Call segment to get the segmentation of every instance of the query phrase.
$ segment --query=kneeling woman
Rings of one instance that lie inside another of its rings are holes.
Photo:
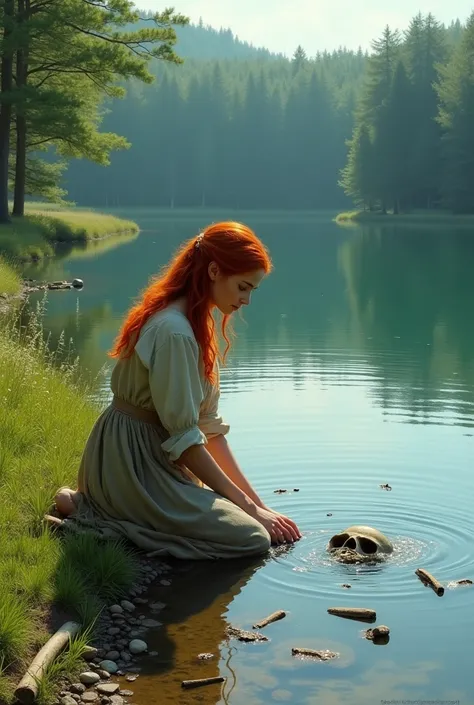
[[[203,233],[185,243],[157,279],[148,286],[138,303],[128,313],[110,354],[116,361],[111,377],[112,401],[98,418],[88,438],[79,469],[77,492],[64,487],[55,495],[56,507],[60,513],[95,529],[105,536],[124,537],[143,550],[185,559],[218,559],[265,553],[272,543],[294,542],[302,536],[292,520],[270,509],[262,502],[241,471],[225,438],[229,428],[219,414],[219,350],[213,315],[216,308],[223,314],[223,333],[227,343],[226,327],[229,317],[242,306],[249,304],[251,293],[271,270],[271,260],[263,244],[250,229],[240,223],[224,222],[209,226]]]

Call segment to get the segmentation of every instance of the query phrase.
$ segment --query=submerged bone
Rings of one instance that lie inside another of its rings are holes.
[[[327,547],[329,551],[338,553],[340,558],[348,562],[356,562],[358,556],[369,557],[375,557],[390,554],[393,550],[393,546],[389,539],[379,530],[369,526],[359,525],[355,525],[349,527],[342,532],[334,535],[330,539]]]

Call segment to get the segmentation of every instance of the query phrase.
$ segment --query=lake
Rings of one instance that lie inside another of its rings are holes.
[[[36,278],[83,278],[84,290],[49,293],[45,322],[55,341],[62,329],[73,339],[83,365],[95,374],[108,362],[106,355],[128,306],[183,239],[198,233],[205,224],[231,216],[250,224],[270,248],[276,270],[253,295],[242,321],[236,318],[237,341],[222,376],[222,412],[232,426],[229,441],[246,474],[266,503],[295,519],[305,537],[294,546],[246,564],[198,565],[176,577],[172,587],[153,587],[151,597],[168,605],[159,615],[165,626],[150,633],[149,644],[159,655],[144,659],[142,676],[131,686],[137,705],[164,703],[254,705],[280,701],[304,705],[360,705],[401,702],[474,703],[471,674],[474,621],[474,586],[457,587],[453,581],[474,578],[474,276],[474,235],[468,231],[444,228],[340,227],[331,221],[335,214],[190,212],[123,209],[114,213],[137,221],[142,230],[138,238],[121,240],[91,256],[79,251],[24,272]],[[378,565],[342,565],[326,552],[327,539],[353,523],[379,527],[393,542],[394,554]],[[337,605],[376,609],[376,624],[390,626],[390,641],[381,647],[362,637],[369,625],[331,615],[326,610]],[[273,611],[287,610],[286,618],[263,629],[270,641],[257,644],[223,640],[227,623],[246,629]],[[337,660],[317,663],[292,656],[294,646],[339,651]],[[225,675],[227,683],[190,691],[181,690],[181,679]],[[446,588],[441,598],[415,575],[417,567],[430,571]],[[211,661],[196,661],[201,651],[215,654]],[[107,371],[101,371],[102,387],[107,390]]]

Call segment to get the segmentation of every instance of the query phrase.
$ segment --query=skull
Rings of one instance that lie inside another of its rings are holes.
[[[341,558],[345,558],[348,563],[350,558],[357,559],[358,557],[375,559],[384,555],[389,554],[393,551],[393,547],[389,539],[377,529],[367,526],[358,525],[349,527],[342,532],[331,537],[328,544],[327,549],[337,555]]]

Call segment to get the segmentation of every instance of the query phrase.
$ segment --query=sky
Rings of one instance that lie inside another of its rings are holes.
[[[432,13],[438,21],[448,24],[454,19],[466,20],[474,9],[474,4],[472,0],[393,0],[174,0],[133,0],[138,9],[159,11],[171,6],[178,12],[190,17],[192,23],[197,23],[201,17],[205,25],[232,30],[241,40],[291,56],[300,43],[310,57],[319,51],[336,49],[340,47],[357,50],[360,45],[363,50],[370,49],[371,40],[379,37],[387,24],[402,31],[407,28],[411,18],[419,12],[423,14]]]

